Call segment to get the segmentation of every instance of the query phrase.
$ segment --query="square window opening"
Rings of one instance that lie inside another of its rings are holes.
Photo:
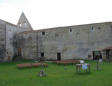
[[[42,32],[42,35],[45,35],[45,32]]]

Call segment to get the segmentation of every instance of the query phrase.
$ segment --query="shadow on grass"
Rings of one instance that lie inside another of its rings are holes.
[[[74,74],[78,75],[91,75],[93,73],[89,72],[78,72]]]

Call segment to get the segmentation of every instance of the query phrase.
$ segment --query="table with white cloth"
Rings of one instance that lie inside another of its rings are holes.
[[[87,71],[85,72],[90,72],[90,64],[76,64],[76,72],[81,72],[81,69]]]

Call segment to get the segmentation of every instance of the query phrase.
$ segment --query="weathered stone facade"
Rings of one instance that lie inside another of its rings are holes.
[[[35,59],[43,58],[44,56],[44,59],[48,60],[73,59],[93,59],[93,51],[98,51],[104,49],[105,47],[112,46],[112,23],[110,22],[106,22],[104,23],[99,23],[83,25],[72,26],[62,27],[53,28],[49,29],[39,30],[23,32],[18,34],[17,36],[18,40],[18,44],[21,45],[17,48],[21,48],[21,56],[26,59],[26,58]],[[105,58],[105,57],[102,53],[103,57],[104,60]]]
[[[106,48],[107,47],[112,46],[112,23],[110,22],[98,23],[82,25],[71,26],[61,27],[52,28],[48,29],[38,30],[33,30],[31,26],[23,13],[22,14],[17,25],[16,25],[0,20],[0,61],[9,61],[15,58],[15,57],[20,58],[20,57],[24,59],[31,59],[38,60],[42,59],[47,60],[55,60],[74,59],[93,59],[94,55],[93,51],[101,51],[102,58],[105,59],[106,59],[106,54],[102,50]]]
[[[6,23],[0,20],[0,61],[4,59],[6,50],[5,47],[6,49],[6,39],[5,41],[6,37],[6,29],[4,28],[6,28],[5,24]]]
[[[15,39],[14,39],[17,33],[23,32],[26,31],[32,31],[32,29],[30,26],[28,29],[28,24],[30,23],[26,23],[29,21],[25,20],[25,18],[26,18],[24,14],[25,13],[22,13],[20,19],[18,19],[22,21],[23,20],[27,27],[23,27],[24,24],[22,23],[20,27],[20,24],[15,25],[2,20],[0,20],[0,61],[11,61],[15,55],[15,51],[14,48],[15,50],[14,46],[15,48],[14,43]],[[24,20],[23,18],[24,17]]]

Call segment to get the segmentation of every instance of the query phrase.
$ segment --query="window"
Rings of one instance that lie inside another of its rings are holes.
[[[72,32],[72,29],[70,27],[70,32]]]
[[[81,35],[80,34],[79,32],[76,32],[76,36],[77,38]]]
[[[88,55],[88,58],[91,58],[91,55]]]
[[[111,29],[111,33],[112,31],[112,25],[110,27]]]
[[[60,35],[57,33],[56,32],[55,37],[58,37]]]
[[[91,27],[91,30],[93,30],[93,27]]]
[[[42,35],[45,35],[45,32],[43,30]]]
[[[0,41],[4,41],[5,40],[1,38]]]
[[[29,37],[28,40],[31,41],[32,39],[32,37]]]
[[[94,31],[94,27],[92,25],[91,30],[92,31]]]
[[[110,27],[112,28],[112,24]]]
[[[99,31],[101,28],[102,27],[98,27]]]

